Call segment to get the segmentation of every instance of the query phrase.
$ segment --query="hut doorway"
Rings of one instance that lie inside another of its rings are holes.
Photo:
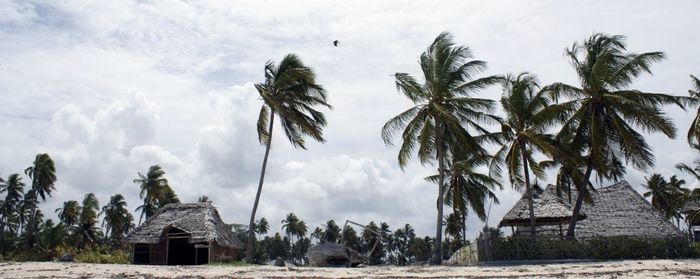
[[[167,237],[167,265],[195,265],[208,263],[208,246],[202,247],[204,245],[190,243],[191,234],[178,228],[173,227],[169,229],[166,235]]]

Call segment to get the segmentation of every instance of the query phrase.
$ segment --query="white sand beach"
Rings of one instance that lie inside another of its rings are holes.
[[[622,261],[564,264],[470,267],[427,266],[409,267],[390,267],[332,268],[252,266],[242,267],[214,266],[155,266],[133,265],[93,264],[43,262],[0,262],[0,277],[5,278],[695,278],[700,277],[700,260],[629,260]]]

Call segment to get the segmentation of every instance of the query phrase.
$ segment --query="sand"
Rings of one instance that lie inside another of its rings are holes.
[[[450,267],[446,266],[434,267],[427,266],[411,267],[390,267],[332,268],[251,266],[244,267],[214,266],[154,266],[36,262],[0,262],[0,277],[5,278],[674,278],[700,278],[700,260],[629,260],[623,261],[536,265]]]

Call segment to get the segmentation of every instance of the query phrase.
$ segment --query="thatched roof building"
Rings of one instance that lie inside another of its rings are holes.
[[[540,226],[549,225],[556,225],[568,223],[572,215],[572,207],[557,195],[553,186],[549,186],[540,192],[533,195],[533,208],[536,225]],[[523,195],[503,218],[499,224],[499,227],[506,226],[529,226],[530,222],[530,217],[528,201],[526,194]],[[579,216],[579,220],[587,218],[583,210]]]
[[[582,209],[587,218],[579,221],[576,228],[576,237],[581,238],[619,236],[627,236],[645,238],[655,238],[684,237],[683,233],[657,210],[625,180],[615,184],[597,189],[591,193],[592,203],[584,203]],[[535,208],[544,204],[564,202],[571,208],[572,204],[566,199],[559,198],[555,195],[543,195],[543,202],[536,203]],[[559,228],[554,226],[545,226],[537,230],[548,231],[559,236]],[[550,185],[544,192],[553,192],[554,186]],[[545,202],[544,198],[550,198],[550,202]],[[572,201],[576,198],[574,193]]]
[[[237,249],[242,248],[242,243],[234,237],[220,217],[215,207],[210,203],[188,203],[184,204],[170,204],[157,211],[154,215],[127,236],[126,242],[133,245],[133,262],[145,264],[203,264],[212,261],[218,261],[233,260]]]

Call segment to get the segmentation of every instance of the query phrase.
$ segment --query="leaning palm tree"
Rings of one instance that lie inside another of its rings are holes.
[[[494,76],[476,78],[476,75],[485,69],[486,65],[485,61],[473,60],[469,47],[455,46],[449,33],[441,33],[421,56],[419,61],[425,81],[422,85],[413,77],[406,73],[396,73],[395,77],[397,89],[416,105],[389,120],[382,128],[382,138],[386,145],[392,145],[392,139],[400,133],[403,141],[398,154],[398,162],[402,170],[415,151],[422,164],[431,163],[436,159],[438,167],[438,185],[435,248],[432,263],[437,264],[441,263],[443,200],[445,172],[445,164],[449,161],[451,148],[447,143],[453,143],[457,152],[472,153],[485,153],[484,149],[474,137],[474,132],[481,134],[488,132],[482,127],[482,123],[494,123],[499,119],[490,113],[495,104],[492,100],[472,97],[474,93],[498,82],[501,78]]]
[[[530,217],[530,234],[535,237],[535,220],[533,204],[533,193],[531,185],[530,171],[538,178],[544,178],[544,172],[533,156],[536,150],[552,157],[559,152],[551,142],[551,136],[546,133],[547,129],[557,120],[553,118],[556,114],[546,109],[552,102],[547,91],[540,90],[536,77],[528,73],[521,73],[517,75],[507,75],[502,82],[504,90],[501,102],[506,118],[502,125],[502,134],[506,141],[494,156],[494,162],[491,169],[497,176],[501,171],[500,165],[504,165],[508,173],[509,180],[513,187],[522,189],[523,184],[525,188],[525,194],[527,198]]]
[[[317,84],[314,71],[308,67],[294,54],[288,54],[277,65],[270,61],[265,66],[265,81],[255,86],[264,103],[261,108],[257,124],[258,139],[266,148],[261,170],[259,183],[249,223],[248,239],[246,251],[246,261],[253,262],[255,233],[253,227],[263,185],[268,158],[271,145],[274,120],[276,115],[288,139],[295,148],[306,149],[305,136],[309,136],[318,142],[326,142],[322,135],[322,130],[327,124],[324,114],[315,108],[319,106],[333,108],[328,104],[325,91],[321,85]]]
[[[661,105],[674,104],[684,108],[684,104],[692,102],[690,98],[678,97],[664,94],[648,93],[629,88],[635,78],[644,73],[651,73],[650,66],[666,57],[663,52],[651,52],[638,54],[626,52],[625,37],[617,35],[594,34],[581,44],[575,43],[565,52],[580,79],[580,87],[559,83],[555,83],[547,87],[557,99],[561,98],[565,101],[544,110],[557,110],[558,119],[564,119],[559,136],[570,138],[578,157],[585,161],[582,176],[575,185],[578,193],[571,220],[567,232],[567,238],[574,238],[576,224],[593,170],[601,180],[609,178],[615,169],[615,163],[624,161],[639,169],[646,169],[654,165],[654,155],[641,132],[660,132],[670,138],[675,137],[676,129],[671,119],[666,116],[661,109]]]
[[[155,212],[158,209],[160,201],[167,194],[168,182],[165,177],[165,173],[159,165],[152,165],[149,169],[146,175],[138,173],[139,178],[133,180],[134,183],[139,184],[140,190],[139,197],[144,201],[143,205],[139,206],[136,210],[141,212],[139,220],[139,225],[145,214],[146,219],[150,218]]]
[[[693,144],[693,142],[696,144],[700,144],[700,106],[697,112],[688,132],[687,139],[689,143]],[[695,99],[696,101],[700,101],[700,79],[690,74],[692,85],[692,89],[689,90],[690,97]]]
[[[41,197],[42,201],[46,201],[46,195],[51,196],[51,192],[55,189],[55,183],[57,179],[55,166],[53,161],[48,154],[45,153],[36,155],[34,162],[30,167],[26,168],[24,172],[32,179],[31,189],[29,190],[33,193],[32,197],[35,199],[31,201],[31,210],[29,223],[34,225],[36,220],[34,220],[38,201],[38,197]],[[35,241],[35,226],[30,226],[27,231],[26,246],[29,249]]]

